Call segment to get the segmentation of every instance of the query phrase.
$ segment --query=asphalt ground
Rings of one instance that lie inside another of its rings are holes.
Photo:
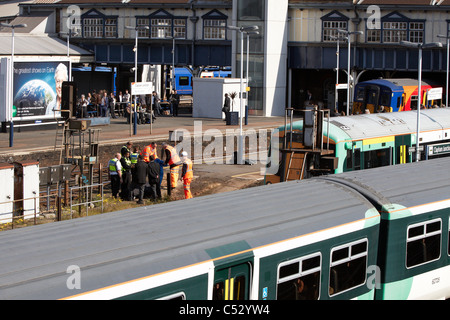
[[[136,125],[136,134],[134,134],[134,126],[127,123],[125,118],[121,117],[115,119],[111,119],[109,125],[95,126],[90,127],[100,129],[99,138],[100,147],[110,145],[124,144],[128,141],[132,141],[135,145],[140,142],[152,140],[159,141],[168,140],[169,136],[169,131],[174,131],[178,129],[183,129],[189,131],[192,135],[212,129],[219,130],[224,134],[229,130],[234,130],[239,133],[239,125],[226,125],[226,122],[220,119],[202,118],[194,118],[190,115],[182,115],[177,117],[167,116],[159,116],[152,125],[148,124]],[[0,158],[11,157],[19,155],[52,151],[55,149],[55,145],[56,129],[28,130],[22,130],[18,132],[16,128],[13,137],[13,144],[10,148],[10,132],[0,133]],[[249,116],[247,126],[243,121],[243,131],[250,129],[268,129],[277,127],[284,124],[284,117],[271,117]]]

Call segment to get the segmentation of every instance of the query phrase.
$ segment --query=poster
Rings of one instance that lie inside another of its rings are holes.
[[[53,61],[49,62],[14,62],[13,108],[13,117],[17,119],[30,118],[38,119],[60,117],[60,110],[62,83],[68,80],[68,75],[69,61]]]

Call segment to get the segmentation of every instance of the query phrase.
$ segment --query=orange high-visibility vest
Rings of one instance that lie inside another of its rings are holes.
[[[150,156],[153,155],[154,155],[155,160],[157,157],[156,148],[154,148],[150,145],[149,145],[145,147],[141,153],[144,157],[144,161],[146,162],[150,162]]]
[[[181,161],[174,147],[173,147],[169,145],[166,147],[170,152],[171,156],[168,162],[169,166],[170,165],[178,164],[179,165]]]
[[[193,165],[192,161],[188,158],[186,158],[184,162],[184,165],[185,163],[187,167],[186,170],[185,174],[183,178],[184,179],[192,179],[193,177]]]

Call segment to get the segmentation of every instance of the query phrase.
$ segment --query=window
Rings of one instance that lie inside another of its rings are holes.
[[[185,39],[186,37],[186,19],[174,19],[173,22],[174,26],[173,30],[174,34],[174,37],[180,39]]]
[[[83,20],[83,31],[84,37],[89,38],[102,38],[103,36],[103,19],[101,18],[86,18],[84,19]]]
[[[439,259],[440,255],[441,231],[441,220],[438,219],[433,220],[412,225],[408,227],[407,233],[406,266],[409,268]]]
[[[203,38],[207,40],[226,40],[226,31],[228,16],[227,16],[218,10],[216,8],[202,16],[203,24]]]
[[[136,21],[136,26],[139,27],[149,27],[149,18],[137,18]],[[149,29],[141,29],[139,30],[138,31],[138,37],[141,38],[148,38],[149,36]]]
[[[448,255],[450,255],[450,219],[449,221],[449,227],[448,242]]]
[[[397,43],[401,41],[409,41],[417,43],[424,43],[424,36],[425,20],[413,20],[397,12],[393,12],[380,19],[382,20],[381,29],[366,29],[366,35],[367,33],[366,41],[372,43]]]
[[[423,43],[424,41],[424,23],[422,22],[411,22],[410,25],[409,37],[409,41],[416,43]]]
[[[334,42],[337,40],[332,38],[330,37],[338,37],[338,29],[347,30],[347,21],[323,21],[323,35],[322,40],[325,42]]]
[[[117,18],[109,18],[105,19],[105,38],[116,38],[117,36]]]
[[[212,19],[207,19],[209,20],[204,20],[204,39],[213,40],[219,39],[223,41],[226,37],[226,20]]]
[[[371,42],[380,43],[381,41],[381,30],[377,29],[367,29],[367,42]]]
[[[82,32],[82,37],[89,38],[117,38],[117,16],[107,16],[94,9],[92,9],[82,15],[81,14]]]
[[[172,24],[172,19],[151,19],[151,38],[164,38],[169,37],[171,36]]]
[[[321,266],[321,255],[318,253],[280,264],[278,270],[277,293],[277,300],[315,300],[319,299]]]
[[[406,41],[407,39],[407,22],[383,22],[383,42],[386,43],[397,43],[401,41]]]
[[[348,28],[348,22],[349,18],[339,12],[339,11],[335,10],[327,14],[321,18],[322,22],[322,41],[327,42],[336,42],[337,40],[330,37],[338,37],[338,29],[347,30]]]
[[[332,296],[363,284],[366,278],[367,259],[368,253],[368,239],[362,240],[334,248],[331,252],[330,282],[329,285],[329,295]]]
[[[216,282],[213,289],[213,300],[246,300],[245,294],[246,286],[246,279],[245,275],[240,275],[235,278],[227,279],[223,281]]]
[[[364,152],[364,169],[374,168],[379,167],[391,165],[391,148],[386,148],[384,149],[372,150]]]

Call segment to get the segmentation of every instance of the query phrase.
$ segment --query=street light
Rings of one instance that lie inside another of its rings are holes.
[[[243,55],[244,37],[244,33],[247,33],[256,31],[260,28],[255,25],[251,26],[243,26],[239,27],[235,26],[228,26],[227,28],[230,30],[239,31],[241,34],[241,53],[240,76],[240,110],[239,114],[240,122],[240,130],[238,148],[238,164],[243,164],[243,142],[242,125],[243,103]]]
[[[347,117],[349,114],[350,100],[350,56],[351,40],[350,36],[353,35],[362,35],[364,31],[355,31],[351,32],[346,30],[343,30],[339,29],[338,32],[347,35],[348,45],[348,59],[347,64],[348,62],[347,71],[347,111],[346,113]]]
[[[401,41],[400,44],[405,47],[415,48],[419,48],[418,75],[418,92],[417,115],[417,122],[416,145],[416,162],[420,161],[419,141],[420,123],[420,117],[421,97],[421,93],[422,71],[422,48],[435,48],[442,47],[442,43],[438,42],[430,43],[414,43],[407,41]]]
[[[0,26],[7,28],[11,28],[12,32],[12,42],[11,51],[10,72],[9,78],[10,88],[10,96],[11,110],[10,131],[10,138],[9,147],[13,147],[13,119],[12,115],[13,105],[13,92],[14,62],[14,42],[15,28],[24,28],[28,26],[25,24],[18,24],[14,25],[12,24],[0,23]]]
[[[342,40],[348,40],[348,37],[341,38],[339,37],[334,36],[330,36],[331,39],[336,40],[337,40],[336,57],[337,57],[336,66],[336,77],[335,96],[335,110],[338,111],[338,93],[339,75],[339,66],[340,50],[339,41]]]
[[[131,30],[135,30],[135,45],[133,50],[135,53],[135,65],[134,69],[135,77],[135,83],[137,83],[137,73],[138,67],[137,69],[138,53],[138,31],[141,30],[147,30],[150,28],[147,26],[138,26],[134,27],[130,26],[125,26],[126,29]],[[130,111],[134,111],[134,112],[133,119],[133,134],[136,135],[137,133],[137,113],[136,115],[137,109],[137,95],[134,95],[134,110],[130,107]],[[131,134],[131,113],[130,115],[130,136]]]
[[[164,38],[168,39],[172,39],[172,76],[171,82],[172,86],[172,89],[176,88],[175,87],[175,39],[183,39],[181,38],[177,38],[174,36],[167,36]]]
[[[446,73],[446,102],[445,106],[448,107],[448,99],[449,81],[449,52],[450,36],[441,35],[437,35],[437,37],[446,39],[447,41],[447,54]]]
[[[69,29],[69,32],[62,32],[60,33],[67,36],[67,58],[70,59],[70,42],[69,44],[70,38],[71,36],[75,36],[79,34],[78,33]],[[69,81],[71,81],[71,65],[69,61]]]
[[[259,31],[250,31],[246,33],[247,37],[247,46],[246,69],[246,85],[248,89],[249,87],[249,51],[250,53],[249,44],[249,39],[251,35],[259,35]],[[248,117],[247,119],[248,111],[248,100],[249,102],[248,95],[249,90],[246,90],[247,94],[246,95],[246,108],[245,115],[246,113],[245,121],[246,126],[248,123]]]

